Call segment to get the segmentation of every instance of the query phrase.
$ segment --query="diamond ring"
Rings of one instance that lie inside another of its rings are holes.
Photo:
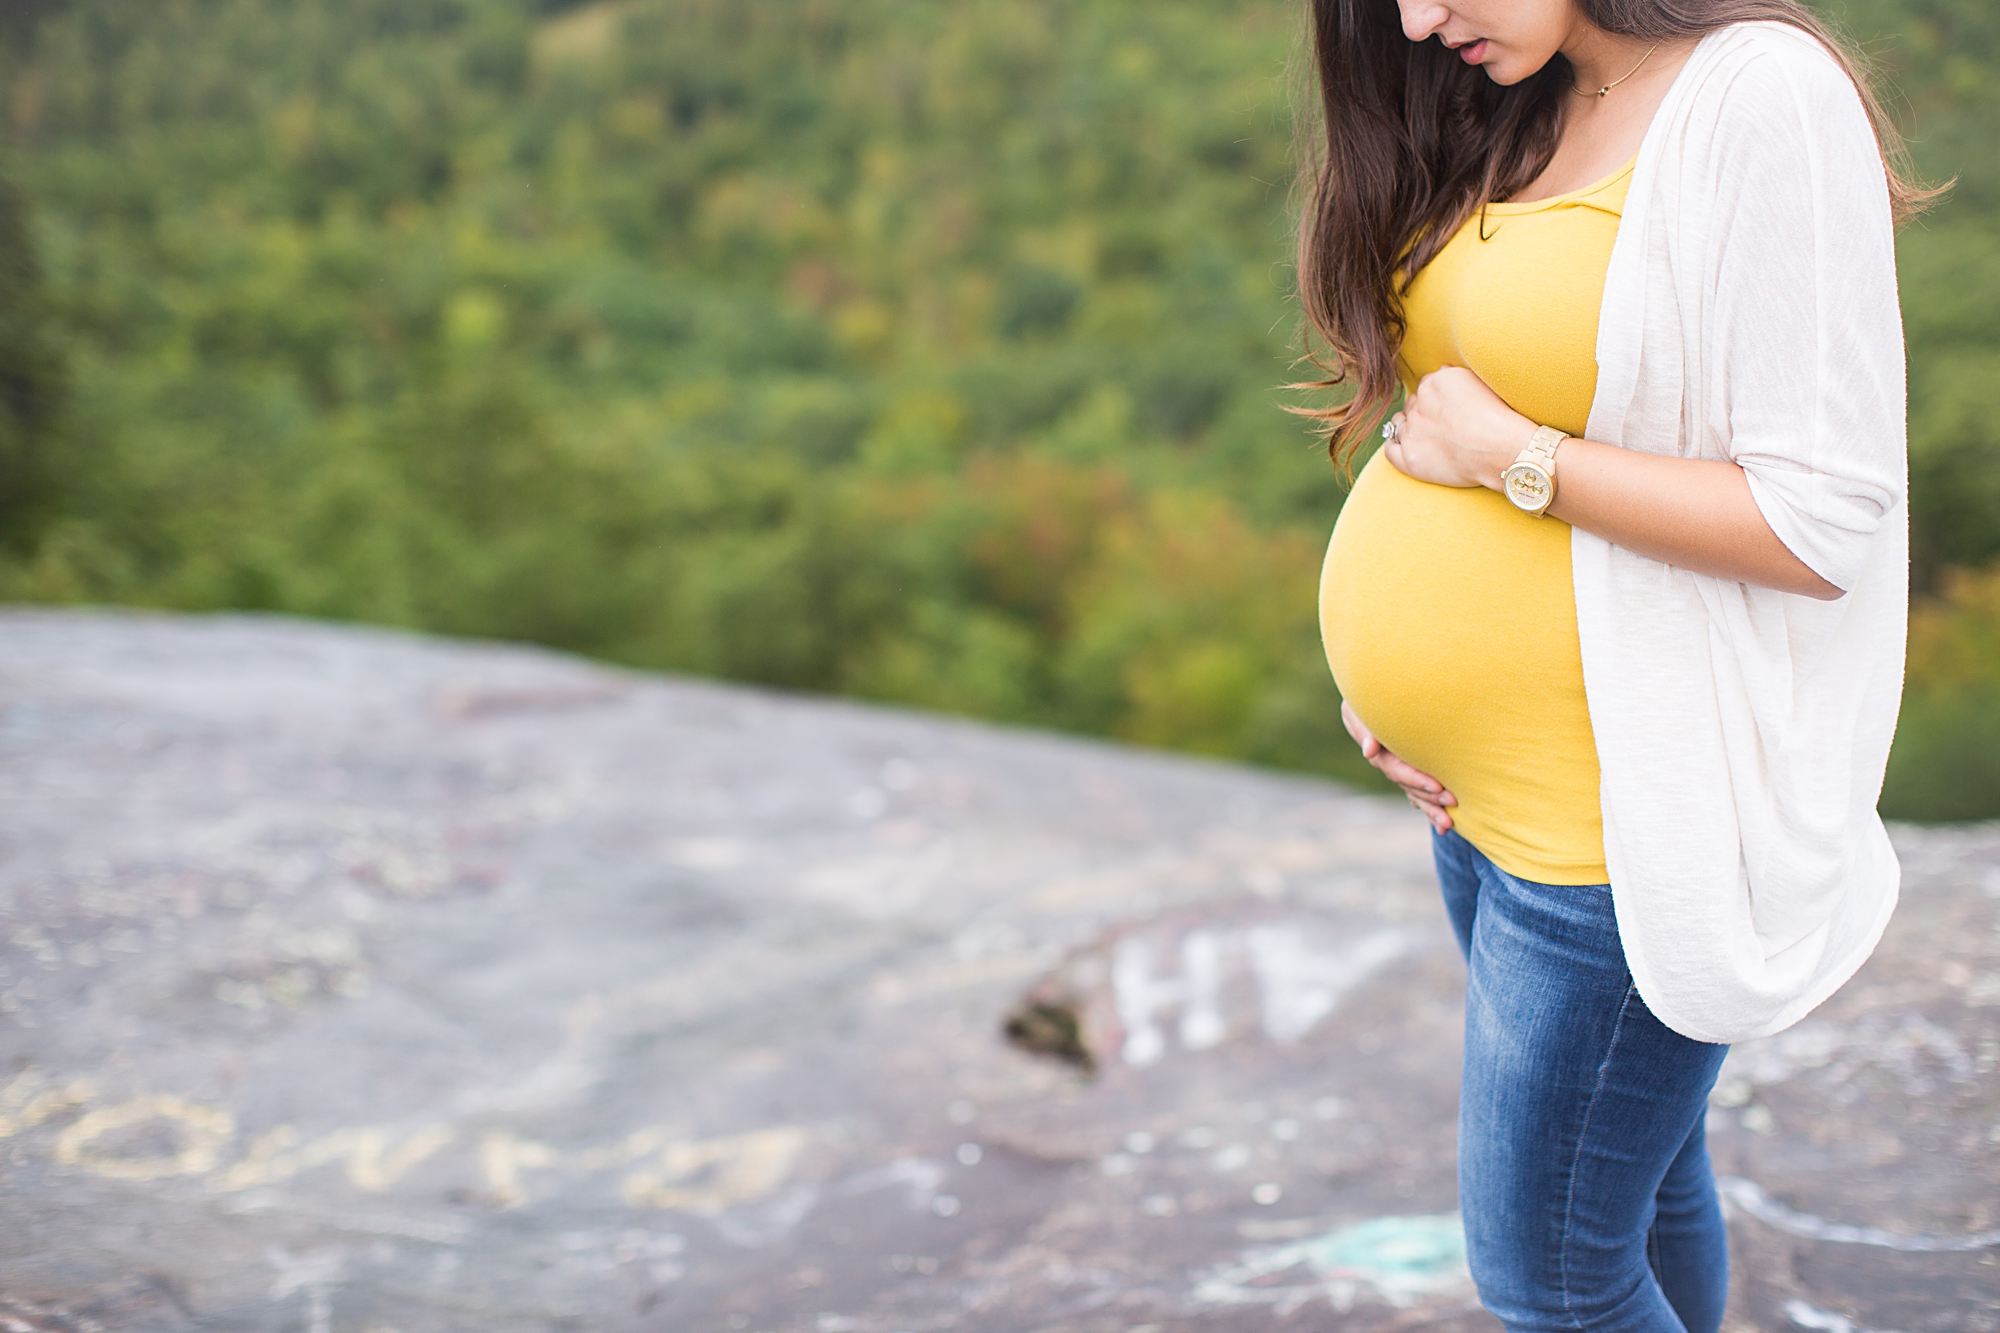
[[[1381,435],[1385,444],[1394,442],[1398,439],[1400,431],[1399,423],[1393,418],[1384,423],[1381,428]]]

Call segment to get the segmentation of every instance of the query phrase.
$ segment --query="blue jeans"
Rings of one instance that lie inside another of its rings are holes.
[[[1717,1333],[1728,1286],[1728,1245],[1703,1135],[1706,1100],[1728,1047],[1693,1041],[1660,1024],[1641,999],[1626,968],[1609,886],[1551,886],[1522,880],[1499,869],[1458,833],[1434,836],[1433,851],[1445,902],[1469,968],[1459,1139],[1459,1184],[1469,1263],[1483,1303],[1514,1333],[1566,1330],[1594,1333]]]

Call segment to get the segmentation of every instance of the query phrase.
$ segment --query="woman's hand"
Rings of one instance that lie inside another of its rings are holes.
[[[1418,480],[1446,486],[1501,488],[1501,474],[1530,442],[1537,424],[1512,409],[1472,371],[1463,367],[1444,367],[1422,378],[1407,399],[1405,409],[1393,418],[1398,430],[1384,445],[1384,453],[1398,470]]]
[[[1403,790],[1410,801],[1431,823],[1439,834],[1450,831],[1453,824],[1448,808],[1456,805],[1456,798],[1433,777],[1416,769],[1384,746],[1362,722],[1349,704],[1343,699],[1341,710],[1343,723],[1369,762]]]

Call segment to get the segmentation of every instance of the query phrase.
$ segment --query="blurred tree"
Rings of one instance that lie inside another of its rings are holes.
[[[1946,578],[1940,595],[1916,606],[1910,626],[1909,674],[1896,751],[1892,756],[1882,801],[1883,813],[1897,818],[1932,819],[2000,819],[2000,561],[1982,571],[1954,570]]]
[[[44,295],[24,200],[16,188],[0,180],[0,542],[18,554],[30,551],[39,539],[56,503],[59,484],[57,466],[58,432],[67,386],[67,372],[49,336],[49,305]]]

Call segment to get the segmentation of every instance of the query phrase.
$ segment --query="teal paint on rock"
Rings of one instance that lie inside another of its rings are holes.
[[[1393,1216],[1377,1218],[1302,1243],[1296,1248],[1313,1268],[1320,1273],[1360,1276],[1375,1282],[1378,1278],[1428,1281],[1442,1274],[1459,1275],[1465,1272],[1466,1249],[1458,1213],[1430,1216]]]
[[[1283,1314],[1322,1297],[1337,1310],[1349,1310],[1368,1293],[1394,1306],[1405,1307],[1422,1297],[1470,1285],[1460,1216],[1452,1214],[1378,1217],[1274,1249],[1247,1252],[1240,1263],[1218,1270],[1197,1283],[1193,1296],[1198,1303],[1217,1305],[1269,1304]]]

